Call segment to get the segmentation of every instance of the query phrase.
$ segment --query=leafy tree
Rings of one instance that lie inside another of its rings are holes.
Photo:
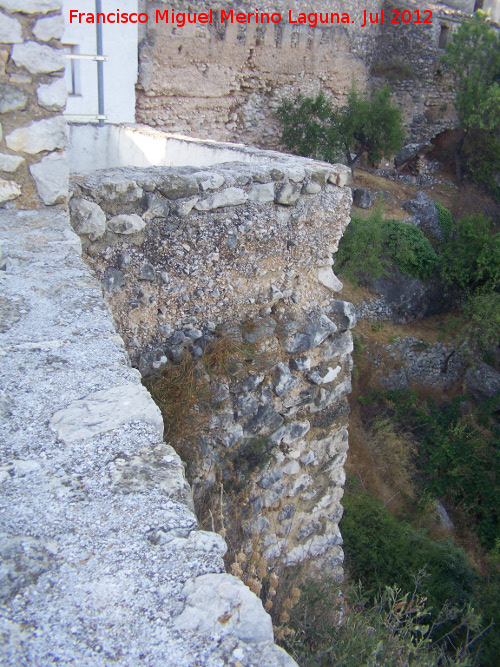
[[[365,150],[371,161],[377,161],[383,154],[397,151],[402,145],[404,138],[401,111],[392,104],[390,91],[387,87],[375,93],[370,97],[359,92],[353,85],[349,93],[346,107],[334,108],[322,91],[314,99],[299,95],[292,101],[284,101],[277,113],[283,125],[282,143],[290,150],[301,155],[334,162],[342,153],[351,167]]]
[[[463,149],[467,136],[474,133],[489,134],[493,138],[500,127],[500,42],[497,31],[492,27],[487,15],[479,9],[471,19],[465,20],[447,44],[443,62],[453,77],[456,90],[455,104],[458,112],[460,126],[456,149],[456,170],[457,180],[461,182],[463,175]]]

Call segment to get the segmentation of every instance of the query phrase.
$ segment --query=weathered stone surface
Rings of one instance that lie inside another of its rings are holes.
[[[412,214],[416,225],[420,227],[425,231],[431,234],[437,239],[443,241],[443,233],[440,226],[439,219],[439,213],[435,202],[428,197],[423,191],[419,191],[415,199],[402,204],[403,209]]]
[[[139,280],[152,281],[155,279],[155,270],[152,264],[148,262],[141,266],[139,273]]]
[[[210,190],[214,190],[219,188],[223,186],[225,181],[224,176],[216,172],[198,172],[193,174],[193,177],[197,179],[200,187],[203,191]]]
[[[41,540],[26,537],[22,538],[0,534],[0,554],[2,565],[0,572],[0,600],[5,603],[25,587],[37,581],[39,577],[53,567],[54,555],[46,548],[51,545],[49,540],[45,543]]]
[[[291,373],[289,367],[285,364],[279,363],[276,368],[276,375],[274,385],[274,391],[278,397],[282,397],[298,384],[298,378]]]
[[[130,206],[135,207],[142,200],[143,194],[143,190],[138,185],[135,180],[129,178],[119,173],[112,173],[114,174],[101,176],[98,181],[85,186],[85,192],[97,199],[103,209],[110,213],[115,214],[130,213]],[[127,207],[125,211],[123,207]]]
[[[263,318],[258,318],[254,320],[246,326],[243,327],[242,333],[242,337],[245,342],[252,344],[259,343],[269,339],[274,335],[277,324],[273,318],[269,317],[265,317]]]
[[[38,103],[43,107],[49,110],[60,110],[65,106],[67,98],[67,89],[65,80],[63,78],[59,78],[48,84],[41,84],[37,89],[37,95]]]
[[[243,204],[247,201],[248,197],[247,193],[240,188],[235,187],[231,187],[223,190],[212,195],[206,199],[200,201],[195,204],[195,209],[202,211],[207,211],[228,206],[234,206]]]
[[[281,479],[283,472],[279,469],[275,469],[270,473],[266,475],[259,481],[259,485],[265,490],[269,489],[272,485]]]
[[[314,311],[309,315],[306,323],[302,331],[295,334],[286,339],[284,346],[287,353],[292,354],[297,354],[308,350],[320,344],[331,334],[337,332],[337,327],[325,314]]]
[[[329,313],[337,324],[340,331],[343,331],[354,328],[356,324],[356,314],[355,309],[352,303],[341,300],[332,301],[329,309]]]
[[[112,267],[108,267],[105,272],[104,276],[101,282],[102,288],[104,291],[111,292],[115,292],[120,290],[125,284],[125,276],[123,272]]]
[[[17,88],[8,84],[0,84],[0,113],[7,113],[13,111],[25,109],[28,99],[27,95]]]
[[[281,521],[292,519],[294,515],[296,510],[296,509],[295,505],[291,504],[285,504],[281,510],[278,516],[278,520]]]
[[[290,366],[293,370],[302,371],[306,370],[310,370],[311,366],[311,357],[301,356],[303,357],[297,357],[290,360]]]
[[[61,71],[65,69],[66,61],[65,52],[60,49],[55,49],[32,41],[21,44],[16,44],[13,49],[12,58],[18,67],[25,67],[30,73],[34,74],[49,73]]]
[[[170,209],[169,204],[166,200],[156,194],[148,193],[147,200],[148,208],[142,217],[145,221],[151,220],[157,218],[167,218]]]
[[[100,207],[96,203],[81,199],[72,199],[70,203],[71,223],[73,227],[78,234],[83,234],[88,235],[90,240],[93,241],[103,236],[106,230],[106,216]]]
[[[239,397],[238,396],[237,403],[236,413],[238,417],[247,416],[254,413],[258,408],[258,404],[254,396],[250,394],[247,394]]]
[[[245,432],[251,435],[255,435],[271,431],[281,426],[284,420],[282,416],[278,413],[269,405],[259,407],[256,415],[247,421],[244,427]]]
[[[353,188],[352,192],[353,196],[353,204],[359,208],[368,209],[372,207],[374,203],[373,196],[372,192],[368,189],[360,188]]]
[[[61,0],[0,0],[0,7],[6,10],[7,12],[12,13],[20,12],[28,14],[47,13],[51,11],[56,11],[61,9],[62,5]]]
[[[317,270],[317,278],[320,283],[329,289],[334,292],[339,292],[343,289],[343,285],[339,279],[335,275],[330,267],[324,267]]]
[[[248,195],[249,200],[256,203],[268,203],[274,201],[275,193],[275,188],[274,183],[267,183],[265,184],[255,184],[251,189]]]
[[[13,17],[9,17],[3,14],[0,14],[0,43],[10,44],[11,43],[21,43],[23,42],[21,25],[17,19]]]
[[[23,152],[31,154],[35,154],[44,151],[51,151],[57,149],[62,149],[66,146],[67,138],[66,122],[61,115],[56,117],[34,122],[28,126],[16,129],[6,136],[5,140],[8,147],[15,152]]]
[[[50,422],[51,427],[62,441],[68,444],[80,439],[88,439],[94,436],[117,428],[130,421],[138,421],[151,424],[156,428],[159,434],[163,435],[163,420],[159,408],[151,402],[150,395],[144,387],[136,384],[126,384],[109,389],[96,392],[82,399],[55,413]]]
[[[300,196],[301,192],[301,186],[298,184],[290,183],[286,183],[276,188],[275,202],[283,205],[290,206],[296,203]]]
[[[0,179],[0,202],[3,202],[15,199],[21,195],[21,190],[16,182]]]
[[[175,619],[174,626],[177,630],[186,632],[199,631],[221,635],[230,633],[245,642],[250,643],[273,642],[273,634],[271,618],[265,612],[260,601],[242,582],[229,575],[215,575],[207,574],[185,584],[183,591],[186,606],[184,611]]]
[[[352,173],[350,168],[344,165],[337,164],[332,167],[332,172],[329,176],[328,181],[338,187],[342,187],[349,186],[352,182]]]
[[[128,235],[137,233],[143,230],[146,225],[145,221],[139,216],[135,214],[131,214],[129,215],[126,214],[122,215],[118,215],[109,220],[108,225],[109,229],[115,233],[118,234]]]
[[[16,171],[19,166],[24,162],[24,158],[18,156],[0,153],[0,171],[12,172]]]
[[[491,367],[483,362],[477,362],[468,369],[465,375],[465,385],[467,390],[476,400],[481,401],[491,398],[500,390],[500,374]]]
[[[328,551],[333,547],[343,543],[340,533],[333,533],[325,535],[317,535],[303,545],[300,545],[291,550],[287,555],[285,559],[285,563],[290,566],[295,565],[309,558],[323,554]]]
[[[65,154],[53,153],[45,157],[38,163],[31,165],[29,169],[35,183],[39,196],[46,205],[51,205],[64,202],[68,197],[69,169],[68,162]]]
[[[323,360],[328,361],[336,357],[340,357],[341,358],[348,354],[351,354],[353,350],[353,339],[351,331],[342,331],[324,342],[321,353]]]
[[[186,197],[190,197],[198,194],[199,188],[197,180],[192,176],[177,174],[171,174],[166,176],[158,186],[158,191],[167,198],[174,200]]]
[[[336,368],[328,367],[320,367],[316,368],[311,372],[307,374],[308,379],[318,385],[326,384],[331,382],[336,379],[341,370],[341,366],[336,366]]]
[[[59,39],[62,37],[64,30],[64,20],[62,15],[53,16],[42,18],[37,21],[34,27],[33,31],[38,40],[46,42],[52,39]]]

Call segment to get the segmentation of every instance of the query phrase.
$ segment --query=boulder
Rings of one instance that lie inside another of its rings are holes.
[[[409,212],[413,216],[414,224],[420,227],[426,232],[430,234],[440,241],[443,241],[443,233],[439,221],[439,213],[436,203],[427,196],[423,191],[418,191],[416,199],[402,203],[403,209]]]
[[[476,401],[482,401],[495,396],[500,390],[500,373],[484,362],[476,362],[473,366],[468,369],[465,375],[465,385],[466,389]]]
[[[352,191],[353,199],[353,203],[356,207],[364,209],[368,209],[372,207],[374,203],[373,194],[369,189],[359,188],[353,188]]]

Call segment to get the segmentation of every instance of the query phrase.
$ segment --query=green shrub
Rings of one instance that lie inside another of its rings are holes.
[[[350,223],[341,239],[336,257],[336,265],[343,276],[357,284],[360,278],[365,277],[379,278],[384,275],[388,275],[387,269],[390,263],[388,258],[384,256],[384,222],[381,207],[377,208],[367,219],[352,215]]]
[[[396,585],[407,591],[413,590],[415,586],[415,575],[424,569],[427,575],[422,584],[422,589],[434,611],[441,609],[446,602],[461,606],[474,600],[477,576],[467,563],[465,553],[448,541],[441,543],[430,539],[425,533],[399,521],[376,499],[366,493],[351,488],[344,496],[343,503],[345,511],[341,526],[345,547],[347,568],[351,579],[360,580],[364,586],[376,591],[388,586]]]
[[[439,624],[453,623],[449,636],[437,641],[430,637],[437,628],[430,625],[430,611],[426,599],[413,588],[411,593],[405,593],[398,587],[388,586],[373,599],[361,586],[350,585],[342,591],[325,578],[322,582],[309,581],[302,585],[300,601],[291,611],[290,628],[283,642],[286,649],[302,667],[430,667],[436,665],[452,667],[475,667],[478,663],[478,638],[480,631],[480,619],[473,609],[458,610],[444,609],[440,617]]]
[[[500,498],[500,457],[499,444],[500,428],[495,417],[497,402],[494,398],[476,407],[466,414],[462,414],[461,406],[467,396],[458,396],[449,405],[439,405],[431,399],[420,399],[414,391],[388,391],[377,394],[394,410],[393,417],[406,427],[412,425],[414,434],[420,442],[418,465],[425,478],[425,487],[437,497],[445,497],[468,518],[485,546],[492,547],[500,534],[499,518]]]
[[[390,256],[403,274],[417,277],[423,280],[427,280],[434,274],[438,267],[438,258],[430,243],[420,228],[403,222],[390,220],[385,223],[386,231],[386,240]]]
[[[453,226],[453,220],[451,212],[446,208],[438,201],[434,201],[438,210],[439,218],[439,224],[443,234],[445,240],[449,239],[452,232]]]
[[[403,274],[428,280],[438,268],[439,260],[430,243],[420,228],[400,221],[384,220],[380,205],[368,218],[353,216],[339,245],[337,256],[337,265],[342,275],[356,284],[364,277],[378,278],[389,274],[389,270],[396,265]]]
[[[353,84],[349,92],[346,106],[338,108],[333,106],[322,91],[314,98],[304,97],[300,94],[293,100],[285,100],[276,112],[283,126],[282,142],[287,149],[301,155],[333,162],[342,154],[351,168],[365,150],[370,160],[378,161],[385,152],[389,154],[398,151],[403,142],[405,134],[402,119],[401,110],[392,104],[390,91],[386,86],[371,96],[360,93]]]

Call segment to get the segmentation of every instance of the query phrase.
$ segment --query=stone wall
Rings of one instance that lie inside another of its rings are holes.
[[[58,40],[64,31],[60,0],[6,0],[0,3],[0,177],[0,202],[8,202],[11,208],[32,208],[66,202],[68,194],[68,167],[64,152],[66,141],[66,125],[61,113],[66,101],[66,86],[63,76],[66,60],[65,54]]]
[[[331,270],[338,244],[349,218],[352,194],[345,186],[351,172],[346,168],[269,152],[255,164],[223,163],[203,168],[122,168],[73,176],[71,207],[72,225],[81,236],[88,261],[98,276],[134,365],[144,374],[168,367],[191,354],[198,373],[208,379],[216,397],[211,422],[202,426],[190,458],[194,458],[197,448],[203,453],[196,470],[196,493],[206,492],[221,471],[226,488],[243,484],[247,490],[241,509],[245,534],[259,533],[265,556],[291,565],[306,561],[335,580],[342,578],[342,542],[339,529],[347,442],[347,395],[350,391],[352,338],[349,330],[355,323],[354,308],[337,297],[342,286]],[[209,377],[204,355],[213,343],[227,339],[243,352],[234,371]]]
[[[447,346],[440,343],[431,344],[408,336],[401,339],[397,338],[389,345],[376,344],[372,351],[373,365],[378,371],[378,380],[383,389],[405,389],[409,386],[425,387],[437,391],[446,391],[462,379],[466,365],[464,350],[459,347]]]
[[[242,25],[189,25],[179,28],[171,24],[155,23],[155,10],[165,11],[167,3],[145,2],[150,17],[140,48],[140,71],[137,92],[137,120],[160,129],[227,141],[239,141],[266,148],[279,146],[280,131],[274,114],[282,100],[298,94],[313,95],[323,88],[338,104],[344,103],[353,79],[359,88],[376,87],[389,83],[402,107],[410,138],[421,141],[455,124],[455,118],[451,95],[439,61],[442,51],[439,46],[442,27],[455,30],[464,14],[442,3],[432,3],[433,24],[415,24],[413,11],[419,9],[422,22],[425,5],[410,0],[384,2],[371,0],[362,4],[351,2],[310,2],[303,0],[294,4],[293,18],[300,12],[349,12],[351,22],[347,24],[312,26],[288,23],[288,5],[280,0],[263,3],[258,9],[281,12],[284,20],[278,26]],[[391,9],[412,11],[412,23],[391,24]],[[243,2],[219,6],[247,12],[256,10]],[[364,9],[375,18],[378,13],[379,22],[362,27]],[[178,0],[167,4],[180,11],[189,11],[188,4]],[[384,24],[380,23],[380,9],[384,9]],[[213,6],[204,1],[202,7]]]
[[[323,88],[330,92],[335,100],[343,103],[353,78],[362,89],[367,85],[368,71],[366,63],[375,47],[379,25],[360,29],[364,9],[377,13],[381,5],[380,0],[369,0],[362,4],[324,1],[312,3],[302,0],[294,4],[294,11],[335,12],[350,11],[354,23],[317,28],[288,24],[288,5],[282,0],[260,3],[259,10],[281,12],[284,18],[280,25],[262,26],[227,24],[223,30],[214,25],[189,25],[179,29],[166,23],[155,24],[155,11],[171,6],[187,11],[188,3],[176,2],[167,4],[147,2],[149,17],[147,34],[140,47],[140,66],[137,96],[137,120],[166,131],[179,132],[224,141],[239,141],[268,148],[279,146],[279,132],[274,113],[284,97],[291,97],[298,93],[313,95]],[[226,9],[241,7],[243,11],[254,11],[256,7],[243,3],[222,5]],[[197,3],[209,7],[211,2]]]

